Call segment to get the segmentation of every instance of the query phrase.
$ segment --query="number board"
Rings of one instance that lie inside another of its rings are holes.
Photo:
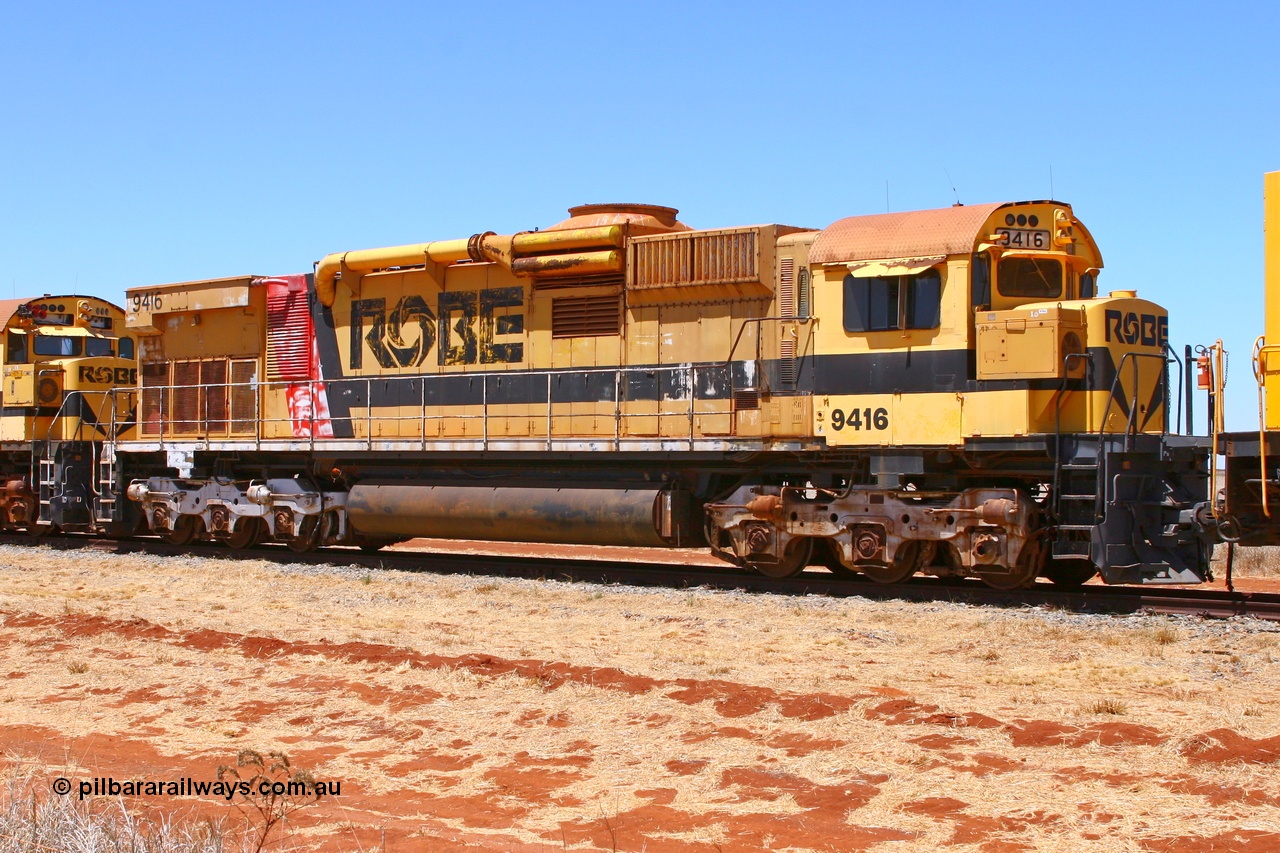
[[[131,328],[152,328],[152,315],[187,310],[188,293],[184,290],[152,288],[132,290],[126,294],[126,325]]]
[[[828,446],[876,446],[883,447],[908,444],[937,445],[953,445],[962,440],[962,414],[961,395],[950,393],[865,394],[821,396],[815,399],[815,435],[823,438]]]
[[[1050,234],[1049,230],[1044,230],[1009,228],[999,228],[996,232],[998,239],[997,245],[1009,248],[1022,249],[1047,249],[1051,248]]]

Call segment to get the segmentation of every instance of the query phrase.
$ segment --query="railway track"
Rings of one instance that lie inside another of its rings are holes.
[[[906,583],[883,585],[865,579],[837,577],[817,568],[788,579],[775,579],[727,566],[723,569],[570,557],[517,557],[400,550],[365,553],[351,548],[329,548],[299,555],[277,545],[233,551],[215,543],[177,547],[152,539],[109,540],[73,535],[39,539],[16,535],[3,535],[0,544],[68,550],[89,549],[121,554],[146,554],[158,556],[194,556],[231,560],[253,559],[304,565],[331,564],[447,574],[469,574],[683,589],[700,588],[794,595],[819,595],[919,602],[942,601],[1001,607],[1046,607],[1081,613],[1113,614],[1156,613],[1192,615],[1210,618],[1249,617],[1280,622],[1280,594],[1182,588],[1085,586],[1074,590],[1059,589],[1045,582],[1016,592],[991,589],[978,581],[917,577]]]

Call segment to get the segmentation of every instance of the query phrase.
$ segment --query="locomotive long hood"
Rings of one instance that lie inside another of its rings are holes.
[[[329,254],[316,265],[315,282],[317,298],[325,307],[334,305],[337,282],[344,273],[361,274],[383,269],[463,262],[492,262],[506,267],[516,276],[546,278],[621,273],[627,237],[691,230],[676,219],[677,209],[643,204],[593,204],[570,208],[570,218],[547,229],[507,235],[484,232],[465,238]]]

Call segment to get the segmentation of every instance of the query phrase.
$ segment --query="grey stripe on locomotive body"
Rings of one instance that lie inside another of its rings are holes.
[[[352,437],[352,408],[431,407],[565,403],[611,403],[620,396],[623,401],[688,400],[690,389],[694,400],[722,400],[731,398],[735,390],[762,386],[775,396],[948,393],[974,393],[1011,390],[1113,390],[1117,368],[1110,348],[1090,347],[1088,376],[1078,379],[971,380],[976,373],[976,352],[972,349],[896,351],[803,356],[792,361],[794,378],[783,379],[780,359],[759,361],[764,381],[752,381],[746,361],[681,365],[632,365],[618,368],[513,370],[480,374],[404,374],[388,377],[345,377],[332,310],[320,304],[313,296],[309,299],[335,437]],[[1129,406],[1124,393],[1112,394],[1122,415],[1127,418]],[[1157,396],[1148,403],[1148,419],[1163,399]]]

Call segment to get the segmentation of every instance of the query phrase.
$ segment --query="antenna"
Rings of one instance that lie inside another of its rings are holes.
[[[889,195],[889,182],[886,178],[885,185],[886,211],[886,213],[890,212]]]
[[[961,201],[955,188],[954,181],[949,174],[949,172],[944,165],[944,172],[946,175],[954,195],[956,199],[955,206],[963,206]]]
[[[1049,166],[1050,189],[1049,199],[1055,199],[1054,190],[1053,172],[1053,168],[1051,164]]]

